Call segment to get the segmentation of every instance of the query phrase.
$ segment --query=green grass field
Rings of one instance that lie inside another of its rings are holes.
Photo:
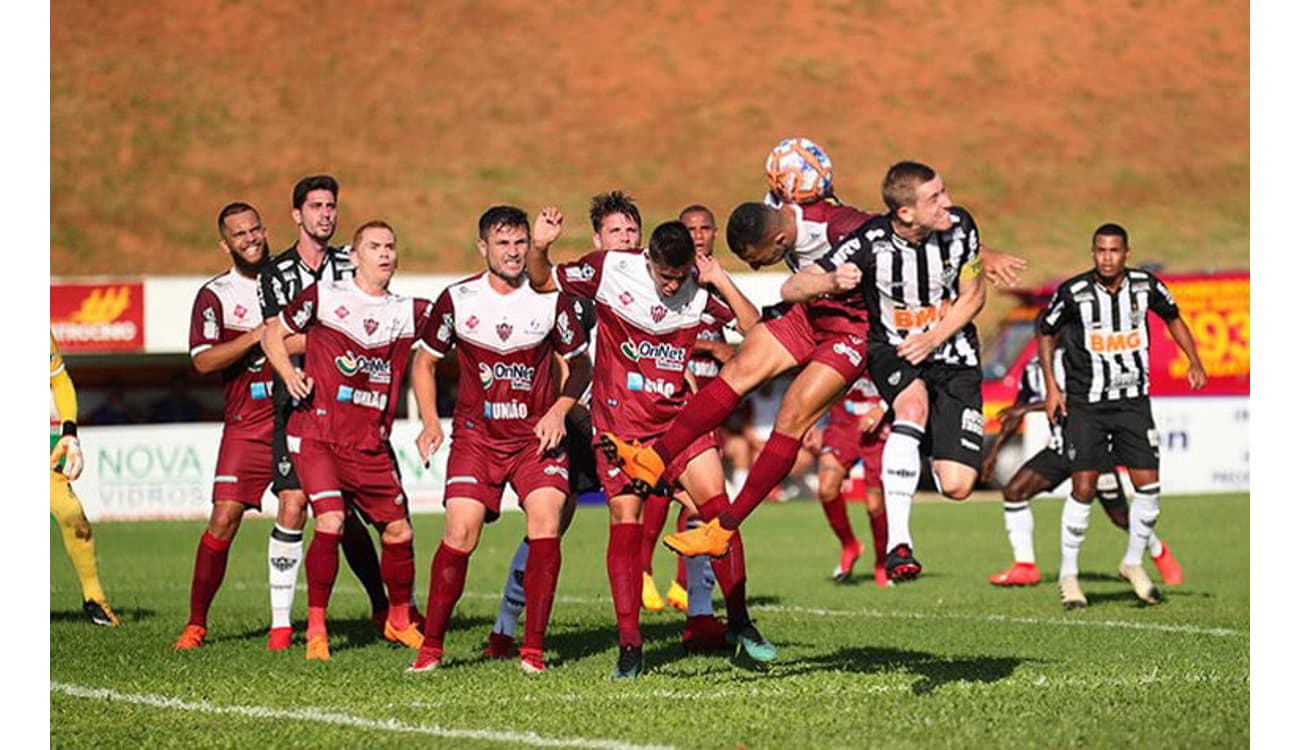
[[[1010,561],[998,502],[920,503],[911,520],[925,574],[917,582],[884,591],[860,573],[851,586],[829,581],[838,548],[817,505],[806,501],[766,506],[746,526],[751,602],[759,626],[782,650],[770,669],[723,656],[687,656],[679,645],[682,616],[672,610],[643,614],[648,673],[633,683],[610,682],[617,641],[604,564],[607,515],[602,508],[582,508],[564,543],[564,563],[548,641],[548,673],[527,677],[512,663],[479,661],[511,552],[522,534],[522,515],[510,514],[485,532],[449,633],[444,668],[422,676],[402,673],[414,654],[380,640],[369,626],[366,599],[345,565],[334,597],[330,663],[306,663],[300,635],[289,653],[267,653],[266,520],[249,518],[233,547],[227,577],[210,616],[208,646],[181,654],[171,648],[187,617],[189,580],[200,523],[103,524],[96,528],[105,587],[125,624],[119,629],[96,628],[81,618],[77,583],[51,523],[50,741],[52,746],[149,747],[578,747],[591,748],[680,747],[1242,747],[1249,743],[1249,556],[1218,554],[1224,548],[1246,549],[1249,541],[1249,496],[1164,497],[1160,527],[1183,563],[1187,581],[1157,607],[1142,607],[1114,572],[1126,539],[1095,509],[1081,563],[1088,610],[1064,612],[1051,583],[1021,590],[996,590],[984,578]],[[1056,578],[1060,500],[1036,501],[1037,553],[1046,579]],[[418,590],[422,599],[442,517],[416,518]],[[673,562],[662,548],[655,561],[661,588],[670,579]],[[870,536],[862,506],[850,507],[857,532]],[[295,614],[305,618],[305,585],[301,579]]]

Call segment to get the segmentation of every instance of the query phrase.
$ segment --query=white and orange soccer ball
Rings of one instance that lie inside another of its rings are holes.
[[[766,173],[770,189],[783,201],[799,203],[811,203],[832,193],[832,164],[829,156],[817,143],[805,138],[789,138],[781,141],[770,152],[766,161]]]

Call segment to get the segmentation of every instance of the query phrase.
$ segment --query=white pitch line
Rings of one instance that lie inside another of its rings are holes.
[[[296,709],[280,709],[262,706],[217,705],[202,701],[191,702],[159,695],[123,693],[114,690],[51,682],[50,691],[75,697],[148,706],[156,708],[196,713],[236,715],[262,719],[282,719],[463,740],[477,740],[507,744],[551,748],[580,748],[594,750],[674,750],[673,746],[636,744],[617,740],[576,737],[549,737],[530,732],[446,728],[434,725],[408,724],[392,719],[375,719],[311,707]]]

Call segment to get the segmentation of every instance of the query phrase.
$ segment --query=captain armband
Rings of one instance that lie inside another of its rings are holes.
[[[969,280],[978,277],[983,271],[983,259],[977,256],[970,262],[963,266],[960,275],[961,280]]]

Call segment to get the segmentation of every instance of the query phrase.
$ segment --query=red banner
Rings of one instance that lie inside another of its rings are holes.
[[[1208,376],[1207,386],[1203,391],[1192,392],[1187,385],[1188,361],[1176,345],[1163,322],[1151,316],[1151,395],[1250,395],[1250,272],[1208,275],[1160,276],[1168,285],[1183,318],[1197,342],[1197,349]]]
[[[139,280],[101,283],[52,283],[50,287],[50,324],[55,337],[63,352],[106,352],[141,351],[144,347],[144,296],[143,285]]]

